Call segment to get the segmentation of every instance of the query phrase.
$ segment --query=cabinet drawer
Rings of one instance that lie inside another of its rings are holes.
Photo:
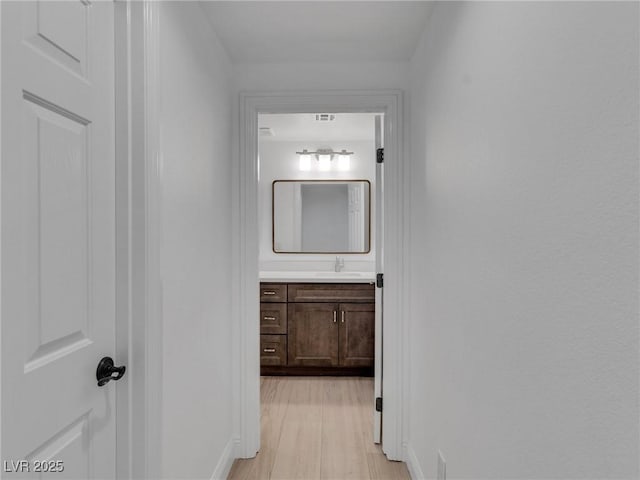
[[[260,335],[260,362],[261,366],[287,366],[287,335]]]
[[[261,303],[260,310],[260,334],[287,334],[287,303]]]
[[[260,302],[287,302],[287,284],[276,284],[260,283]]]
[[[371,302],[375,300],[375,288],[373,284],[343,284],[328,283],[324,284],[290,284],[288,290],[288,302],[347,302],[351,303],[358,302]]]

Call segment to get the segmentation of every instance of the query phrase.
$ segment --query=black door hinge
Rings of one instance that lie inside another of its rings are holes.
[[[376,160],[379,164],[384,162],[384,148],[378,148],[376,151]]]
[[[376,276],[376,286],[379,288],[383,288],[383,275],[382,273],[378,273]]]
[[[375,410],[378,412],[382,412],[382,399],[381,397],[377,397],[375,400]]]

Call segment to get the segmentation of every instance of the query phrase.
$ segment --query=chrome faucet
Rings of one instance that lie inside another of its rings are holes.
[[[336,256],[335,265],[335,272],[340,272],[344,267],[344,258],[339,256]]]

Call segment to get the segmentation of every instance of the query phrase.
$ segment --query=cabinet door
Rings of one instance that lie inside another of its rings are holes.
[[[363,304],[339,304],[339,365],[347,367],[373,367],[374,361],[375,309],[375,304],[371,303]]]
[[[338,366],[338,313],[336,304],[318,303],[297,303],[288,305],[288,366]]]

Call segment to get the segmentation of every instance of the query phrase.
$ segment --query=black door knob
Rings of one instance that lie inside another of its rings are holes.
[[[107,383],[112,380],[117,380],[121,379],[124,375],[126,370],[125,366],[116,367],[112,358],[110,357],[103,357],[100,361],[97,368],[96,372],[97,384],[99,387],[103,386]]]

